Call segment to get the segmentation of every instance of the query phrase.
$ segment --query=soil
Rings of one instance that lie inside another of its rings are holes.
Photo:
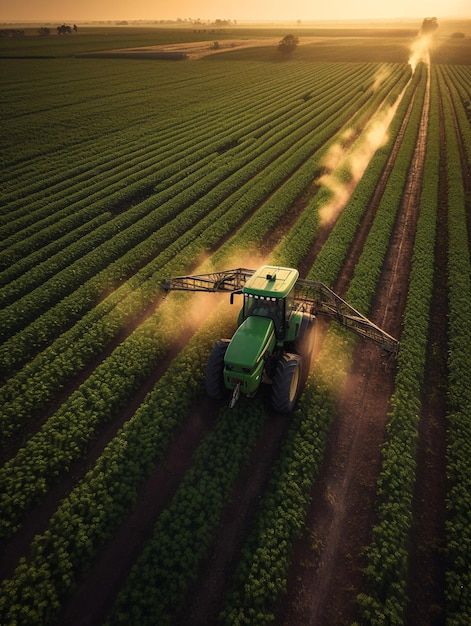
[[[444,596],[445,582],[445,565],[444,560],[446,540],[445,536],[446,452],[446,388],[448,375],[447,368],[447,251],[448,247],[447,202],[446,143],[442,106],[440,106],[440,157],[437,226],[435,249],[434,282],[429,320],[431,324],[427,347],[426,365],[423,389],[422,407],[418,429],[416,481],[413,502],[413,518],[410,542],[410,567],[409,571],[407,624],[411,626],[443,626],[445,622],[445,600]]]
[[[319,479],[314,486],[304,535],[297,543],[289,580],[287,600],[280,612],[279,621],[289,625],[310,624],[339,626],[353,622],[356,610],[356,596],[363,586],[362,568],[365,564],[363,550],[370,542],[375,518],[376,483],[381,466],[380,448],[383,441],[390,397],[394,386],[394,369],[386,364],[379,348],[367,342],[358,343],[354,356],[352,370],[338,403],[338,416],[332,427]],[[402,201],[388,250],[371,316],[374,322],[396,337],[400,335],[402,313],[405,305],[417,217],[418,200],[421,187],[428,117],[429,87],[427,92],[416,146]]]
[[[223,513],[210,554],[201,567],[196,583],[191,586],[188,592],[183,611],[176,621],[180,625],[208,626],[217,623],[217,618],[225,598],[227,588],[246,537],[246,533],[256,512],[260,500],[260,496],[269,481],[272,467],[279,454],[280,447],[289,426],[289,416],[271,413],[266,421],[256,445],[242,472],[233,487],[231,498]]]
[[[106,51],[90,53],[85,53],[79,56],[109,57],[148,58],[179,58],[193,60],[200,59],[207,56],[245,49],[271,46],[276,47],[279,43],[280,37],[263,37],[265,38],[241,39],[225,39],[218,41],[218,48],[213,48],[214,41],[210,40],[204,41],[182,43],[166,44],[135,48],[115,49]],[[332,38],[310,36],[312,37],[299,37],[299,45],[304,45],[332,39]]]

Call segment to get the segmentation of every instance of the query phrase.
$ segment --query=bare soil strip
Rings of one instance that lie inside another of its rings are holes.
[[[250,48],[266,47],[270,46],[276,48],[280,42],[280,37],[265,37],[249,39],[223,39],[218,41],[216,46],[213,40],[182,43],[164,44],[135,48],[115,49],[90,53],[83,53],[78,56],[95,57],[137,58],[174,59],[183,59],[196,60],[207,56]],[[299,45],[313,44],[320,41],[333,40],[333,38],[312,36],[310,37],[299,37]]]
[[[206,434],[214,427],[219,407],[204,397],[198,404],[198,408],[192,413],[191,420],[187,420],[174,439],[162,461],[157,464],[152,473],[142,486],[137,495],[136,503],[111,539],[106,545],[90,571],[85,574],[77,589],[66,604],[58,622],[64,625],[85,626],[102,623],[107,614],[108,610],[127,577],[129,571],[152,533],[155,520],[169,503],[177,490],[182,478],[191,467],[194,453]]]
[[[351,374],[340,399],[338,417],[332,429],[319,479],[314,488],[304,537],[298,544],[290,577],[288,602],[282,620],[287,624],[336,625],[351,623],[354,618],[356,606],[355,598],[362,584],[363,549],[370,541],[375,518],[376,481],[381,467],[380,447],[383,441],[390,396],[394,386],[394,372],[392,367],[387,367],[378,347],[365,342],[358,345],[355,351]],[[394,336],[400,336],[402,313],[405,305],[421,187],[428,121],[429,91],[427,87],[418,138],[400,209],[388,250],[371,316],[373,320]]]
[[[430,332],[428,340],[421,415],[418,427],[417,464],[413,508],[413,519],[410,543],[409,600],[407,623],[411,626],[443,626],[445,619],[444,611],[445,567],[444,559],[446,506],[446,389],[448,376],[447,359],[447,261],[448,238],[447,217],[447,178],[443,105],[440,99],[440,123],[439,127],[441,151],[440,156],[437,225],[437,235],[435,243],[435,270],[430,317]]]
[[[183,625],[208,625],[217,623],[217,618],[223,604],[234,568],[239,560],[241,551],[250,531],[260,498],[270,478],[271,470],[289,426],[286,418],[271,412],[255,449],[248,460],[243,473],[235,485],[229,502],[225,510],[208,559],[202,564],[197,580],[188,591],[185,611],[178,616],[177,623]],[[393,167],[412,109],[413,99],[405,115],[397,138],[380,179],[381,194],[376,191],[364,216],[340,276],[344,289],[349,284],[390,173]],[[302,262],[299,267],[301,276],[306,275],[334,225],[333,223],[320,232],[309,255],[309,264]],[[316,359],[327,330],[327,324],[323,324],[316,331],[316,345],[312,359]]]
[[[233,488],[230,501],[223,513],[210,554],[201,567],[196,582],[189,589],[182,614],[176,620],[177,624],[192,626],[208,626],[216,623],[230,578],[245,540],[247,532],[259,503],[260,497],[267,485],[273,465],[279,453],[280,447],[289,427],[289,417],[270,412],[256,445],[245,465],[244,469]]]

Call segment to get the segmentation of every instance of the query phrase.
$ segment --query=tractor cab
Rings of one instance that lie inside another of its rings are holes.
[[[299,276],[299,272],[294,269],[265,265],[258,269],[248,280],[242,291],[244,297],[243,308],[240,314],[243,320],[253,316],[268,318],[273,321],[277,341],[283,341],[288,333],[290,317],[293,309],[294,297],[294,287]]]

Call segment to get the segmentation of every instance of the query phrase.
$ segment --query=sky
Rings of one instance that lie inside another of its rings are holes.
[[[426,16],[449,17],[471,17],[471,10],[469,0],[397,0],[386,2],[375,0],[359,0],[355,1],[341,0],[289,0],[100,0],[0,0],[0,21],[22,20],[26,21],[45,20],[55,21],[68,20],[162,19],[191,18],[211,19],[220,18],[244,20],[294,20],[299,19],[307,21],[326,20],[397,18],[418,18]]]

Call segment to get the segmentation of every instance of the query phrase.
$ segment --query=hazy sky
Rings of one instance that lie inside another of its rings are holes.
[[[320,1],[296,0],[147,0],[0,0],[0,20],[48,20],[57,21],[69,19],[83,20],[88,19],[155,19],[197,17],[204,19],[225,18],[254,20],[258,19],[265,20],[298,19],[303,20],[384,18],[438,16],[436,17],[456,16],[471,17],[470,0],[397,0],[386,2],[375,0],[324,0]]]

